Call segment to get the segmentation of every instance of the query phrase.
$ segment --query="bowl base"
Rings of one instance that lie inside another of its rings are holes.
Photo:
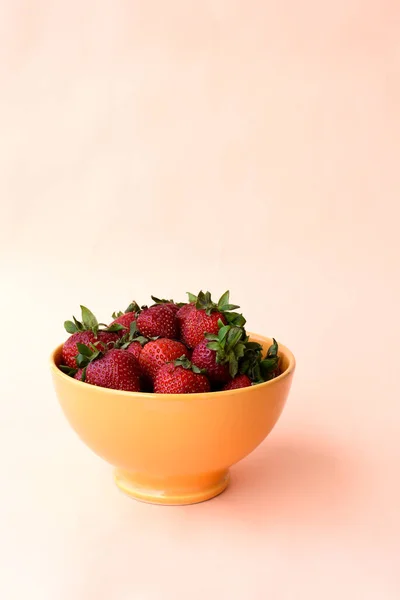
[[[184,505],[202,502],[210,499],[222,493],[226,488],[229,482],[230,478],[228,469],[220,472],[194,476],[173,477],[165,478],[155,478],[136,473],[131,473],[123,470],[117,469],[114,475],[116,484],[122,492],[137,500],[153,504],[170,505]]]

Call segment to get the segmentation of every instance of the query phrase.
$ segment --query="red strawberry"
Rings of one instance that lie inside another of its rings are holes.
[[[87,346],[91,344],[95,345],[99,349],[107,349],[109,344],[116,341],[120,335],[116,333],[122,326],[117,324],[111,328],[100,330],[100,326],[94,314],[87,308],[81,305],[82,321],[78,321],[74,316],[72,321],[65,321],[64,326],[67,332],[73,334],[66,341],[63,346],[62,355],[63,363],[70,368],[76,368],[77,364],[75,359],[79,352],[77,348],[77,344],[83,344]]]
[[[101,349],[107,349],[108,345],[114,343],[119,337],[117,333],[110,333],[102,331],[98,331],[97,336],[91,331],[78,331],[70,336],[63,345],[62,354],[62,360],[64,364],[71,368],[76,368],[77,364],[76,361],[76,357],[79,353],[77,346],[78,343],[88,345],[92,344]]]
[[[181,340],[187,347],[194,348],[203,340],[206,333],[217,334],[219,329],[218,322],[221,320],[224,325],[228,322],[225,313],[230,316],[230,322],[234,322],[239,325],[243,325],[245,321],[242,315],[227,312],[239,307],[238,306],[229,304],[229,292],[225,292],[216,305],[211,299],[211,294],[208,292],[204,293],[201,291],[196,298],[195,308],[190,310],[182,322],[181,327]],[[188,297],[193,299],[193,294]]]
[[[239,360],[243,358],[246,350],[246,345],[248,338],[244,328],[233,325],[223,325],[220,321],[220,326],[217,334],[205,334],[205,338],[193,349],[192,362],[200,368],[205,370],[211,381],[225,383],[237,375],[239,368]]]
[[[140,391],[140,383],[139,379],[140,371],[136,360],[133,355],[125,350],[119,349],[111,349],[104,355],[94,360],[87,365],[86,370],[85,381],[90,384],[102,387],[120,390],[131,391]]]
[[[231,390],[235,389],[244,388],[252,385],[252,383],[250,379],[247,375],[243,374],[241,374],[230,380],[223,388],[223,390]]]
[[[134,356],[137,361],[139,361],[139,357],[142,351],[142,345],[139,341],[134,341],[128,346],[127,351],[129,352]]]
[[[206,371],[207,375],[212,382],[227,382],[230,378],[229,367],[227,363],[223,364],[217,363],[217,352],[209,348],[208,349],[209,339],[204,339],[194,348],[191,359],[193,364]]]
[[[79,368],[73,376],[73,378],[74,378],[81,381],[82,379],[83,369],[81,368]]]
[[[183,322],[195,307],[194,303],[188,303],[180,307],[176,314],[176,317],[178,321],[178,326],[181,327]]]
[[[206,376],[200,373],[198,368],[191,364],[187,358],[181,360],[177,360],[173,363],[168,363],[161,367],[156,375],[154,389],[155,393],[168,394],[201,393],[210,391],[210,384]]]
[[[118,324],[122,325],[124,329],[123,329],[119,332],[121,337],[130,328],[130,324],[136,320],[136,314],[133,312],[129,312],[121,315],[114,320],[110,325],[111,326],[115,324]]]
[[[173,339],[178,338],[178,332],[177,321],[173,310],[169,307],[163,304],[159,304],[151,307],[143,309],[137,318],[137,328],[142,335],[148,337],[161,337]]]
[[[129,352],[138,360],[142,350],[142,347],[149,342],[149,339],[143,336],[139,335],[137,329],[137,325],[136,321],[132,321],[129,327],[129,331],[126,331],[123,336],[122,335],[116,343],[114,347],[126,350]]]
[[[119,331],[120,337],[124,335],[130,328],[131,323],[135,321],[137,317],[137,313],[141,311],[137,303],[134,300],[128,307],[124,313],[120,311],[118,312],[114,312],[112,316],[114,319],[109,327],[112,328],[115,324],[119,324],[124,328]]]
[[[187,317],[182,323],[181,330],[181,340],[188,348],[193,348],[201,342],[204,338],[205,333],[210,333],[217,334],[219,329],[218,324],[219,319],[226,325],[226,319],[221,313],[215,312],[208,315],[202,310],[194,309],[196,310],[191,311]]]
[[[150,341],[144,346],[140,353],[139,360],[139,364],[143,374],[153,380],[158,370],[166,363],[173,361],[183,356],[189,357],[189,352],[185,346],[180,342],[166,338],[161,338],[156,340]]]

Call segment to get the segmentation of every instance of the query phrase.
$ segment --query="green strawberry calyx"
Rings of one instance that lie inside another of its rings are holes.
[[[265,382],[276,377],[279,372],[279,363],[278,348],[278,344],[273,337],[273,344],[269,348],[267,352],[266,356],[260,363],[260,368],[262,377]]]
[[[193,364],[185,355],[183,355],[177,359],[173,361],[174,366],[180,366],[187,370],[191,370],[193,373],[198,374],[202,374],[206,373],[205,369],[202,369]]]
[[[218,323],[219,327],[218,334],[205,334],[205,338],[209,341],[206,347],[216,352],[216,362],[219,364],[227,364],[229,368],[229,372],[232,378],[238,374],[241,360],[244,356],[246,349],[246,341],[247,337],[245,328],[229,324],[225,325],[220,319]]]
[[[151,295],[151,298],[155,304],[178,304],[172,299],[161,299]]]
[[[172,299],[160,299],[152,295],[151,297],[155,304],[155,305],[160,304],[173,304],[179,307],[180,308],[186,304],[185,302],[176,302]]]
[[[158,339],[158,337],[153,337],[149,338],[142,335],[138,332],[137,325],[136,321],[132,321],[130,325],[129,331],[128,331],[119,339],[115,343],[113,348],[126,349],[134,342],[139,342],[143,346],[150,341]]]
[[[92,344],[86,345],[81,343],[77,343],[77,348],[79,353],[76,357],[76,361],[78,368],[70,368],[65,365],[59,365],[60,370],[72,377],[77,373],[78,369],[83,369],[82,374],[81,381],[85,382],[86,378],[86,370],[88,365],[95,360],[103,356],[104,356],[106,348],[104,344],[97,342],[96,345]]]
[[[206,292],[200,291],[197,296],[189,292],[188,295],[189,303],[194,303],[197,310],[204,310],[207,315],[209,315],[213,312],[219,312],[224,315],[228,323],[242,328],[246,322],[246,320],[241,313],[233,312],[236,308],[241,308],[237,305],[231,304],[229,302],[230,293],[228,289],[221,297],[217,303],[213,302],[211,296],[210,292]]]
[[[72,368],[66,365],[59,365],[59,369],[64,373],[71,377],[75,377],[73,376],[78,372],[78,368]]]
[[[109,332],[116,332],[125,329],[122,325],[116,323],[109,326],[103,323],[99,323],[94,314],[85,306],[81,305],[81,321],[77,320],[73,315],[73,321],[69,320],[64,322],[64,327],[68,333],[72,334],[84,331],[92,331],[97,338],[98,331]]]
[[[273,343],[269,348],[264,359],[262,356],[262,346],[256,342],[246,341],[245,344],[245,351],[242,359],[240,363],[239,373],[248,375],[254,384],[266,382],[276,377],[279,373],[279,365],[278,344],[273,337]]]
[[[141,310],[138,304],[134,301],[130,303],[126,310],[124,312],[120,311],[114,311],[112,314],[112,318],[115,319],[128,313],[132,313],[132,312],[137,314],[141,312]]]

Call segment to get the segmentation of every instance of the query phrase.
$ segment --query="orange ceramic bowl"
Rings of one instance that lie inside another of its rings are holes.
[[[62,346],[58,347],[51,356],[51,371],[58,399],[69,423],[83,441],[97,454],[116,467],[115,480],[120,489],[134,498],[149,502],[168,505],[190,504],[210,499],[223,491],[229,483],[229,468],[252,452],[267,436],[279,418],[289,392],[295,367],[295,357],[286,347],[279,345],[282,375],[268,382],[231,391],[179,395],[127,392],[97,387],[71,378],[57,368],[60,363]],[[251,339],[262,344],[266,351],[273,340],[251,333]]]

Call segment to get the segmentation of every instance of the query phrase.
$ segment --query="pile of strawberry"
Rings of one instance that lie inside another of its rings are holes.
[[[65,321],[64,326],[70,336],[63,345],[61,370],[76,379],[90,384],[119,390],[177,394],[228,390],[245,387],[269,380],[279,375],[278,345],[274,339],[264,358],[261,344],[250,341],[244,326],[246,322],[242,314],[233,311],[240,307],[229,303],[228,290],[216,304],[212,301],[210,293],[201,291],[197,296],[188,293],[188,303],[176,303],[171,300],[161,300],[152,296],[153,305],[140,307],[133,301],[124,312],[112,313],[113,321],[108,325],[99,322],[89,309],[81,305],[82,320]]]

